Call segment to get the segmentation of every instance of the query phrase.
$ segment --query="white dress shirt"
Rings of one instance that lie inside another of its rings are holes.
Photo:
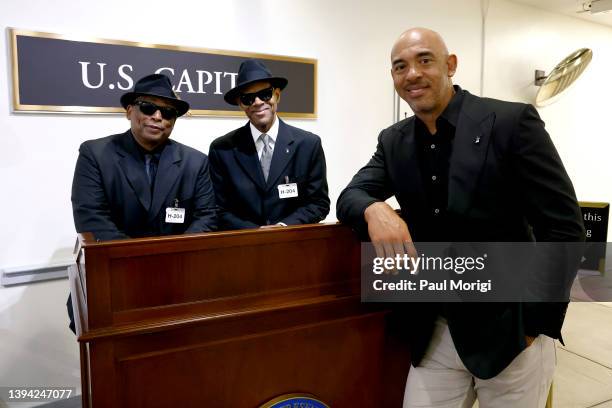
[[[264,144],[260,137],[263,133],[258,130],[251,122],[250,127],[252,136],[257,150],[258,158],[261,160]],[[279,124],[278,126],[279,120],[275,114],[273,125],[266,133],[269,137],[269,145],[273,153],[275,144],[278,134]],[[287,226],[285,223],[279,222],[275,225]]]
[[[261,159],[263,148],[263,141],[259,138],[263,133],[258,130],[251,122],[250,125],[251,132],[256,148],[259,160]],[[275,144],[278,134],[279,125],[279,121],[275,114],[273,125],[266,133],[269,137],[269,144],[272,151],[273,152]]]

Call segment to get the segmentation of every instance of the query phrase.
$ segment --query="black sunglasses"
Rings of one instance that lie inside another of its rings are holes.
[[[264,102],[268,101],[272,98],[274,87],[270,87],[253,93],[244,93],[240,94],[239,98],[241,103],[246,106],[250,106],[255,100],[257,98]]]
[[[159,110],[163,118],[167,120],[171,120],[177,118],[178,114],[177,109],[170,107],[165,107],[159,106],[151,102],[145,101],[135,101],[134,104],[138,106],[140,111],[144,114],[148,116],[154,115],[157,110]]]

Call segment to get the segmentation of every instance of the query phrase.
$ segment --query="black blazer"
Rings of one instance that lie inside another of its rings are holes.
[[[153,194],[150,189],[144,164],[130,130],[124,133],[84,142],[80,147],[80,153],[77,160],[72,189],[72,201],[74,220],[77,232],[91,232],[101,240],[210,231],[216,229],[216,211],[206,155],[194,149],[169,139],[160,157]],[[174,207],[175,203],[186,210],[185,223],[165,223],[166,207]]]
[[[456,241],[487,242],[515,242],[536,240],[540,242],[584,242],[584,229],[573,187],[551,140],[533,106],[477,97],[456,87],[457,91],[464,93],[456,130],[450,162],[447,211],[451,234]],[[491,378],[500,372],[526,347],[525,335],[545,334],[559,339],[567,303],[465,303],[446,308],[450,331],[459,354],[467,368],[479,378]],[[368,164],[359,171],[339,197],[337,208],[338,219],[353,226],[363,234],[367,229],[363,214],[368,205],[395,195],[400,205],[402,218],[406,221],[414,241],[418,242],[427,227],[423,221],[428,212],[418,163],[415,136],[415,117],[409,117],[380,132],[376,152]],[[434,322],[441,309],[432,304],[406,304],[413,364],[418,365],[430,341]],[[578,259],[565,260],[556,265],[547,265],[548,270],[559,270],[559,280],[572,279]]]
[[[211,168],[211,176],[219,209],[220,229],[232,229],[255,228],[280,222],[290,225],[316,223],[324,219],[329,212],[330,202],[328,195],[325,158],[320,139],[317,135],[289,125],[279,119],[279,128],[267,183],[264,178],[260,163],[250,129],[249,123],[213,141],[210,147],[209,156]],[[278,184],[285,184],[286,180],[298,185],[298,197],[279,199]]]

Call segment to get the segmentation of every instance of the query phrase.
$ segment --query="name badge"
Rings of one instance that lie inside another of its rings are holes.
[[[183,208],[171,207],[167,207],[166,210],[166,217],[165,222],[168,223],[175,223],[180,224],[184,223],[185,219],[185,209]]]
[[[280,199],[284,199],[289,198],[298,197],[298,190],[297,183],[287,183],[289,184],[284,184],[278,185],[279,197]]]

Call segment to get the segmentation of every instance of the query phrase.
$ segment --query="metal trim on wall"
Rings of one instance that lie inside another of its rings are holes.
[[[58,264],[38,265],[3,269],[0,278],[0,285],[6,287],[44,281],[68,278],[67,268],[72,264],[64,263],[60,263]]]

